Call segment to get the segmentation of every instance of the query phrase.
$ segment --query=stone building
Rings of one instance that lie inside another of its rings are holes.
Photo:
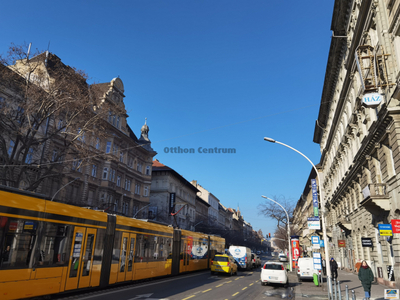
[[[196,195],[199,190],[173,169],[161,163],[157,160],[153,161],[150,201],[150,205],[153,207],[157,207],[157,213],[155,217],[155,220],[184,229],[195,231],[196,205]]]
[[[128,116],[125,109],[124,100],[124,86],[121,78],[114,78],[110,82],[93,85],[89,87],[98,91],[95,103],[102,103],[96,108],[93,104],[88,115],[97,116],[103,107],[109,108],[107,117],[101,120],[102,130],[96,134],[96,127],[90,134],[82,129],[69,129],[71,124],[66,122],[66,116],[70,107],[66,106],[60,114],[48,116],[46,124],[39,124],[37,136],[29,153],[15,156],[12,163],[19,164],[31,172],[27,172],[19,181],[19,189],[32,185],[40,169],[44,166],[53,166],[34,191],[45,195],[53,200],[75,205],[89,207],[132,217],[142,208],[149,204],[152,160],[156,153],[152,148],[148,135],[149,129],[146,123],[141,129],[141,138],[137,138],[127,123]],[[51,93],[59,93],[59,99],[67,91],[61,89],[66,87],[78,94],[87,95],[89,89],[86,79],[72,68],[64,64],[59,57],[51,53],[47,52],[30,59],[24,59],[17,61],[6,69],[23,78],[28,78],[31,84],[41,91],[44,98]],[[0,92],[0,97],[3,103],[14,105],[22,105],[17,94],[11,94],[3,80]],[[22,149],[22,144],[17,145],[18,138],[10,135],[6,141],[8,153],[2,153],[2,161],[7,160],[14,153]],[[30,98],[29,97],[19,111],[22,117],[18,124],[23,123],[33,115],[28,111]],[[84,151],[63,148],[63,143],[68,141],[68,134],[78,141],[74,146],[79,145]],[[64,80],[68,81],[67,74],[80,78],[75,81],[67,82],[68,85],[57,86],[58,81]],[[40,139],[51,134],[52,138],[41,143]],[[70,106],[76,105],[73,101],[80,101],[80,99],[71,99]],[[34,62],[35,68],[29,68]],[[7,182],[7,178],[3,178],[3,182]]]
[[[362,260],[368,261],[378,281],[393,286],[400,277],[400,241],[396,233],[392,237],[384,235],[391,232],[379,231],[379,225],[395,223],[400,217],[400,101],[400,31],[400,0],[335,0],[331,26],[332,36],[319,113],[315,128],[313,141],[320,145],[321,155],[321,184],[324,196],[322,200],[326,214],[327,227],[331,230],[330,240],[325,242],[332,256],[339,262],[342,268],[357,270]]]
[[[198,195],[201,198],[205,201],[210,204],[210,206],[208,210],[208,225],[211,226],[217,227],[218,225],[219,209],[219,199],[214,195],[199,184],[198,185],[197,180],[194,180],[190,183],[199,190]]]

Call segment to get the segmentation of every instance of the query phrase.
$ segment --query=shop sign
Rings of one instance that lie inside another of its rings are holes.
[[[169,212],[170,214],[174,213],[175,203],[175,193],[170,193],[169,206]]]
[[[392,219],[391,222],[392,228],[392,232],[395,233],[400,233],[400,220],[396,219]]]
[[[392,233],[392,226],[389,224],[379,224],[378,226],[379,234],[382,236],[390,236],[394,235]]]
[[[346,245],[345,240],[338,240],[338,247],[346,247]]]
[[[382,95],[378,93],[367,93],[369,94],[365,94],[362,98],[362,102],[367,106],[375,106],[379,105],[382,101]]]
[[[399,290],[397,289],[385,289],[384,292],[384,299],[399,299]]]
[[[320,222],[320,221],[319,217],[310,217],[312,218],[307,218],[307,221],[308,229],[319,230],[321,229]]]
[[[362,243],[362,247],[373,247],[372,240],[371,238],[361,238]]]

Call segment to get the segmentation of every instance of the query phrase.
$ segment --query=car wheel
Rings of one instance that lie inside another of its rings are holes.
[[[290,287],[289,286],[289,279],[287,279],[287,281],[284,286],[286,288]]]

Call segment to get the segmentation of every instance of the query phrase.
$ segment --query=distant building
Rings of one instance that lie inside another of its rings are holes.
[[[153,212],[153,218],[158,221],[188,230],[194,230],[196,214],[196,195],[199,190],[173,169],[161,163],[157,160],[153,161],[150,201],[150,207],[157,207],[155,215]]]

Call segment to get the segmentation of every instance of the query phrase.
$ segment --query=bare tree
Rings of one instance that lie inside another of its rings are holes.
[[[262,215],[268,218],[277,220],[277,224],[278,228],[281,224],[287,226],[288,222],[286,214],[284,210],[278,205],[272,201],[266,199],[265,202],[259,205],[258,204],[259,215]],[[284,207],[290,219],[294,218],[293,217],[293,213],[295,206],[294,202],[289,201],[283,197],[279,198],[278,199],[275,195],[272,199],[274,200]]]
[[[0,137],[0,182],[4,185],[35,191],[45,178],[62,177],[73,169],[79,169],[92,158],[102,153],[96,153],[94,144],[95,139],[107,135],[107,127],[106,120],[111,110],[117,114],[124,113],[116,107],[111,108],[105,100],[99,85],[87,83],[88,77],[83,71],[67,66],[56,56],[50,53],[36,50],[34,54],[29,55],[27,45],[17,46],[12,44],[6,56],[0,56],[0,129],[2,133]]]

